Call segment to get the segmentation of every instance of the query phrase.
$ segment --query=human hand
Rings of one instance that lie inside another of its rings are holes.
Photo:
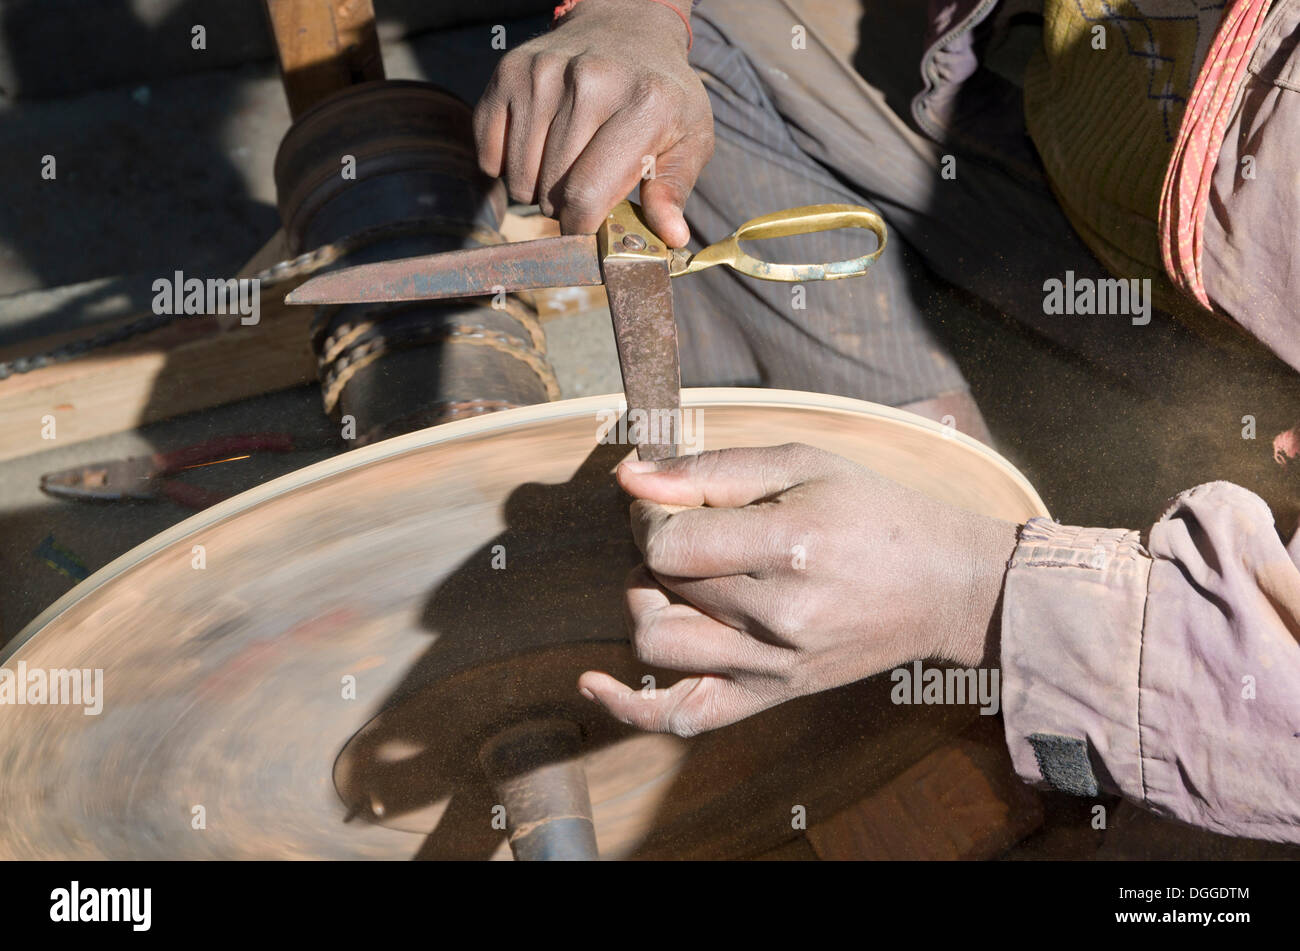
[[[474,125],[480,166],[487,175],[504,178],[511,197],[521,203],[537,202],[545,215],[558,218],[564,233],[592,233],[641,179],[641,203],[649,226],[671,247],[684,247],[690,235],[681,210],[699,174],[713,152],[713,122],[707,92],[687,62],[687,30],[673,11],[647,0],[583,0],[557,28],[518,47],[502,58],[474,113]]]
[[[623,463],[618,480],[632,496],[633,533],[646,561],[628,579],[626,598],[633,648],[643,663],[688,673],[672,687],[635,691],[603,672],[587,671],[578,688],[620,720],[643,729],[687,736],[724,726],[792,698],[844,685],[916,659],[931,658],[974,667],[993,651],[1002,584],[1017,537],[1017,525],[949,506],[835,455],[795,443],[773,448],[723,450],[659,463]]]

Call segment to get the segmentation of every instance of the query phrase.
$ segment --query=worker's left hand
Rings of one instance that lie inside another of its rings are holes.
[[[724,726],[790,699],[849,683],[916,659],[932,658],[973,667],[992,652],[1003,577],[1016,541],[1016,525],[951,507],[837,456],[800,444],[772,448],[722,450],[660,463],[623,463],[618,480],[633,497],[632,529],[646,561],[628,580],[626,599],[634,651],[643,663],[689,674],[674,684],[636,690],[599,671],[584,672],[578,688],[620,720],[643,729],[687,736]]]
[[[684,247],[690,235],[684,216],[684,203],[713,151],[713,122],[708,93],[688,61],[688,36],[679,16],[689,14],[689,4],[678,0],[674,8],[641,0],[591,0],[579,4],[554,28],[504,55],[475,111],[474,126],[480,166],[488,176],[503,178],[514,201],[539,203],[543,214],[557,218],[565,234],[594,233],[612,208],[640,183],[640,199],[649,227],[671,247]]]

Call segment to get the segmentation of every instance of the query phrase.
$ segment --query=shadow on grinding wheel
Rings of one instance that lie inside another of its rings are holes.
[[[636,660],[627,641],[621,590],[625,576],[641,559],[629,535],[627,501],[612,474],[628,447],[602,444],[591,452],[568,483],[529,483],[512,492],[505,507],[506,528],[453,571],[426,602],[422,624],[437,636],[369,723],[350,740],[337,760],[333,778],[353,821],[368,821],[426,836],[415,857],[433,859],[477,859],[509,856],[499,804],[479,764],[479,751],[496,733],[519,722],[553,717],[578,723],[601,858],[731,858],[760,854],[802,834],[792,818],[802,810],[811,824],[858,799],[970,722],[971,710],[940,707],[905,708],[890,704],[888,678],[878,678],[778,707],[730,727],[687,740],[632,731],[577,694],[576,680],[588,668],[604,669],[635,687],[670,686],[681,674],[649,668]]]

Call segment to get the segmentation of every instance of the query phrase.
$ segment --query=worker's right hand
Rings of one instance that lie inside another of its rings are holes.
[[[633,533],[646,561],[627,581],[626,598],[633,650],[644,664],[683,672],[682,678],[668,687],[637,690],[602,671],[587,671],[579,678],[578,689],[621,721],[643,729],[687,736],[727,725],[794,698],[850,683],[916,660],[934,659],[964,667],[996,664],[1001,592],[1009,561],[1017,545],[1018,525],[953,507],[838,456],[803,445],[713,451],[659,462],[623,462],[616,476],[633,498]]]
[[[502,59],[476,109],[474,122],[480,167],[489,175],[503,178],[514,201],[539,204],[544,215],[558,218],[564,233],[594,233],[610,210],[641,182],[641,203],[649,226],[672,247],[684,247],[690,235],[681,210],[713,148],[712,114],[704,87],[687,62],[687,30],[679,17],[661,3],[644,0],[583,0],[557,28],[518,47]]]

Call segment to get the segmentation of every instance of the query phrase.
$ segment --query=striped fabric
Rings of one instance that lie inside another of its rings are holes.
[[[967,382],[926,318],[927,305],[941,295],[940,284],[927,274],[918,255],[891,221],[889,248],[864,279],[794,285],[743,278],[726,268],[711,269],[673,283],[680,339],[684,385],[756,385],[816,391],[898,405],[967,390]],[[685,208],[695,248],[722,239],[743,221],[774,210],[826,202],[864,204],[888,211],[861,181],[850,182],[810,154],[801,132],[824,140],[840,132],[812,109],[803,112],[796,127],[774,101],[774,80],[787,92],[795,85],[783,79],[792,63],[765,56],[754,44],[736,45],[716,23],[719,12],[736,12],[731,21],[773,17],[774,3],[750,12],[743,3],[716,3],[699,6],[691,61],[703,78],[714,112],[715,150]],[[748,249],[771,260],[825,261],[850,259],[874,248],[874,238],[862,232],[833,232],[757,242]],[[815,50],[792,50],[789,42],[791,21],[755,33],[776,37],[772,44],[789,59],[816,71]],[[871,156],[883,179],[903,185],[915,176],[890,167],[883,151]],[[870,114],[858,107],[853,120],[878,129]]]
[[[1271,0],[1230,0],[1185,111],[1163,187],[1160,206],[1159,233],[1164,266],[1174,284],[1208,310],[1213,309],[1203,281],[1201,265],[1205,234],[1205,220],[1209,202],[1213,175],[1240,86],[1246,76],[1250,55],[1263,29]]]
[[[1108,320],[1102,333],[1095,322],[1048,315],[1043,304],[1044,279],[1072,273],[1078,280],[1103,280],[1109,275],[1071,227],[1037,164],[976,160],[958,147],[939,145],[910,127],[904,113],[917,80],[901,78],[897,66],[917,44],[926,10],[912,6],[913,16],[882,16],[872,25],[872,48],[901,51],[893,58],[869,57],[858,73],[796,0],[710,0],[697,8],[692,63],[705,81],[715,118],[716,150],[686,205],[694,248],[722,239],[742,220],[779,208],[834,201],[869,205],[883,215],[890,229],[889,249],[865,280],[807,283],[797,308],[790,285],[739,277],[727,269],[710,269],[674,286],[685,386],[754,385],[813,390],[900,406],[968,388],[949,347],[984,328],[993,308],[1102,372],[1133,378],[1151,374],[1152,354],[1167,355],[1180,349],[1181,333],[1168,319],[1137,327],[1128,320]],[[870,250],[842,231],[786,248],[767,240],[752,249],[776,259],[835,260]],[[1147,229],[1153,267],[1160,268],[1152,199]]]
[[[1221,14],[1221,3],[1182,0],[1044,0],[1043,50],[1031,60],[1025,79],[1025,110],[1027,126],[1063,207],[1076,229],[1111,272],[1119,276],[1151,278],[1166,305],[1173,292],[1167,282],[1157,234],[1162,185],[1184,109]]]

